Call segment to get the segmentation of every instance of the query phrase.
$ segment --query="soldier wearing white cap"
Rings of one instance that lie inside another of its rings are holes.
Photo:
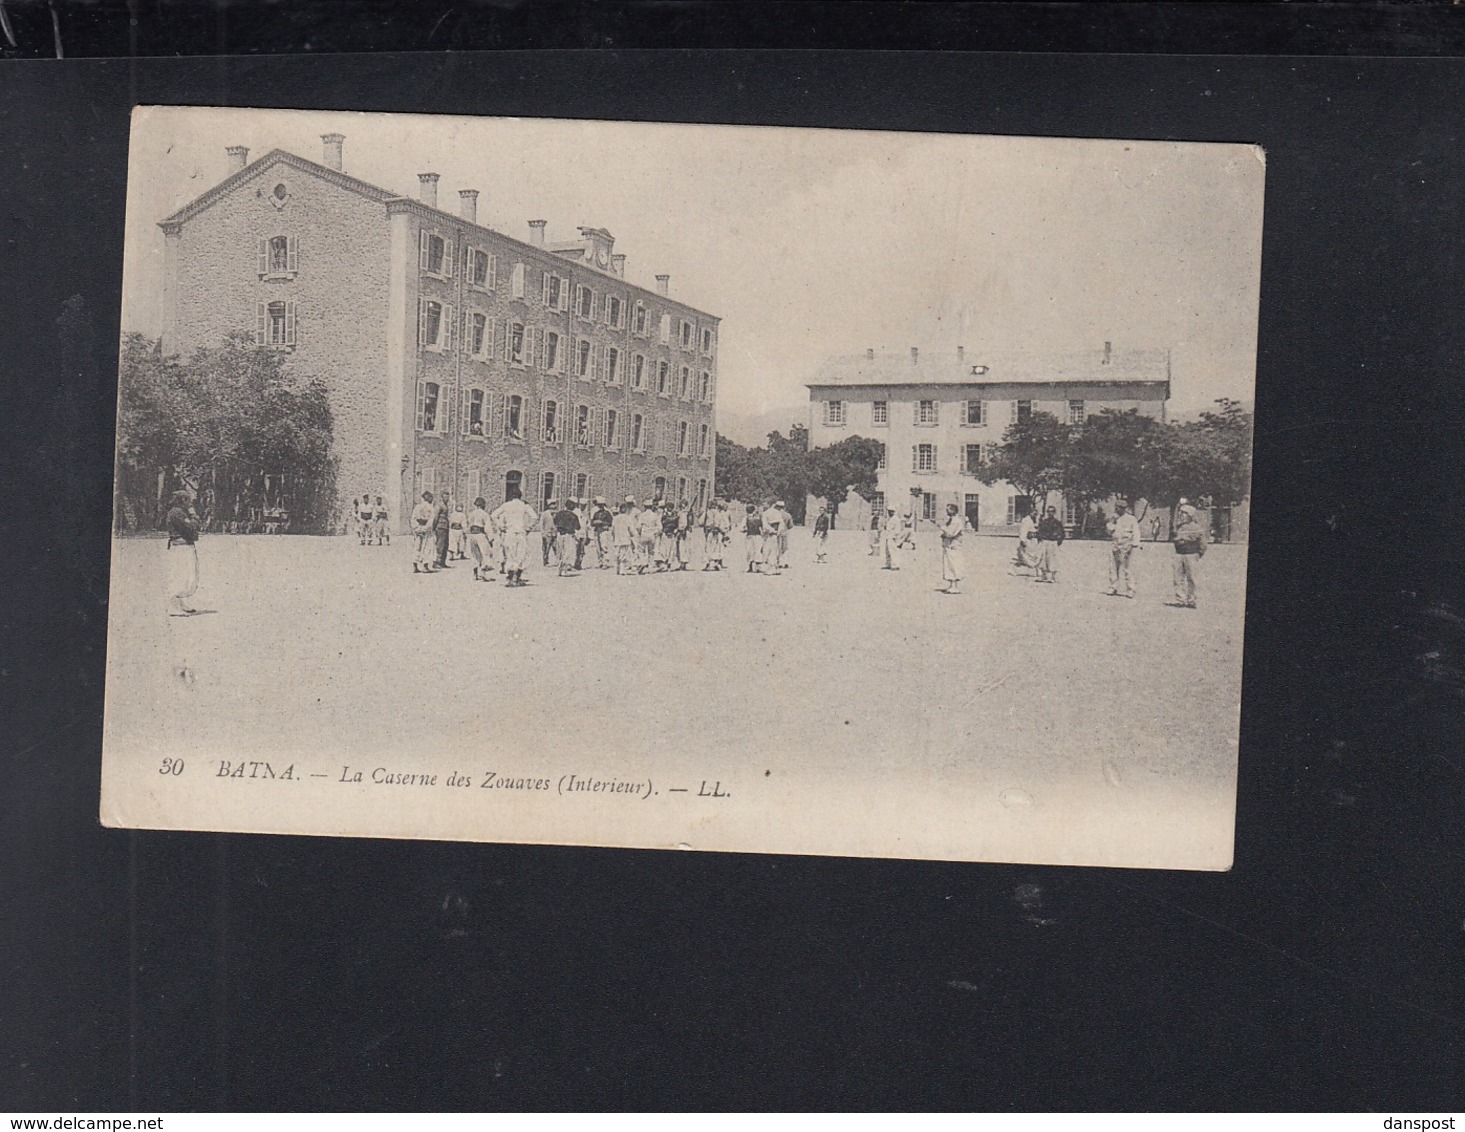
[[[773,576],[781,575],[784,548],[786,540],[785,515],[780,502],[774,502],[762,513],[762,522],[764,533],[763,558],[768,568],[765,572]]]
[[[637,518],[637,571],[645,575],[655,562],[656,545],[662,529],[662,518],[653,498],[644,500],[644,505]]]
[[[634,500],[628,497],[621,505],[611,523],[611,540],[614,548],[616,572],[618,576],[636,573],[636,562],[635,545],[638,534]]]
[[[558,509],[558,498],[551,498],[546,501],[546,507],[539,519],[539,529],[541,534],[543,565],[547,567],[550,563],[550,557],[553,552],[557,554],[558,544],[558,533],[555,527],[554,518],[555,513]]]
[[[885,517],[881,526],[881,547],[883,554],[883,569],[899,570],[896,553],[902,542],[905,533],[896,512],[895,506],[887,504]]]
[[[1173,572],[1175,595],[1174,607],[1197,608],[1198,565],[1206,550],[1206,537],[1196,509],[1187,502],[1183,501],[1178,511],[1173,539],[1175,552]]]

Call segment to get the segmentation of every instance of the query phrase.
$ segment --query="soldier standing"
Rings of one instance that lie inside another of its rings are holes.
[[[1193,609],[1197,607],[1198,566],[1206,551],[1206,535],[1195,508],[1186,502],[1178,510],[1174,536],[1175,559],[1173,572],[1175,595],[1174,606]]]
[[[612,519],[611,536],[615,554],[615,568],[617,576],[636,573],[636,563],[635,544],[637,536],[636,520],[633,513],[634,501],[628,497],[620,506],[617,513]]]
[[[590,516],[590,523],[595,549],[597,569],[607,569],[611,565],[613,550],[612,528],[614,519],[603,497],[596,497],[593,502],[593,509]]]
[[[491,543],[488,532],[491,528],[491,519],[486,510],[486,501],[480,496],[474,500],[473,507],[467,514],[469,544],[474,564],[473,573],[475,580],[484,581],[492,581],[493,568]]]
[[[520,587],[526,585],[523,576],[526,564],[529,534],[536,529],[539,518],[531,507],[521,499],[518,485],[509,485],[507,501],[493,512],[491,520],[502,541],[508,578],[507,585],[511,587]]]
[[[422,494],[420,502],[414,507],[411,517],[413,534],[415,538],[414,573],[433,571],[433,557],[432,552],[434,536],[433,523],[435,512],[433,492],[427,491]]]
[[[1053,507],[1048,507],[1044,516],[1037,525],[1038,553],[1036,581],[1056,584],[1057,564],[1057,553],[1065,538],[1064,526]]]
[[[192,495],[186,491],[177,491],[172,498],[172,505],[165,518],[169,572],[173,592],[170,601],[170,615],[183,616],[197,612],[190,602],[199,585],[199,566],[197,552],[197,542],[199,535],[199,520],[192,506]]]
[[[1123,501],[1115,501],[1115,517],[1108,523],[1111,540],[1110,582],[1108,594],[1132,599],[1135,595],[1131,566],[1131,556],[1140,542],[1140,529],[1137,521]]]
[[[827,563],[828,542],[831,524],[827,506],[821,506],[813,527],[813,535],[815,551],[815,562],[819,564]]]

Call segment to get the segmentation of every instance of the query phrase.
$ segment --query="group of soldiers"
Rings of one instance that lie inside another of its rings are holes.
[[[1051,506],[1039,517],[1024,514],[1018,525],[1018,541],[1012,564],[1016,576],[1020,570],[1040,584],[1057,584],[1059,552],[1066,538],[1066,527]],[[1200,559],[1206,554],[1207,536],[1197,510],[1187,499],[1179,500],[1172,541],[1174,600],[1166,604],[1181,608],[1196,608]],[[1135,593],[1131,556],[1141,544],[1141,527],[1125,502],[1115,504],[1115,516],[1106,523],[1110,546],[1107,595],[1134,599]],[[914,548],[915,506],[901,514],[893,505],[872,512],[868,555],[883,555],[883,569],[900,570],[900,550]],[[955,504],[947,504],[945,519],[936,522],[942,550],[943,593],[957,593],[965,570],[962,541],[972,528]],[[1151,523],[1151,538],[1158,537],[1158,523]]]
[[[715,497],[698,518],[688,501],[628,497],[613,510],[604,498],[548,500],[543,511],[536,511],[511,487],[509,499],[491,512],[481,496],[467,510],[444,494],[425,491],[411,514],[411,530],[415,540],[414,573],[433,573],[448,568],[450,561],[472,559],[474,579],[488,582],[505,575],[508,585],[520,586],[536,534],[542,567],[554,567],[561,578],[589,569],[613,570],[621,577],[687,570],[693,561],[693,539],[702,540],[702,571],[724,571],[727,551],[736,530],[727,502]],[[780,574],[787,563],[788,533],[794,519],[782,501],[771,501],[764,509],[750,503],[736,528],[743,536],[747,572]],[[827,540],[830,522],[823,508],[815,537]]]
[[[427,491],[412,512],[411,527],[416,543],[413,572],[434,573],[471,556],[475,580],[492,581],[502,574],[510,586],[524,586],[524,571],[536,538],[542,565],[565,577],[590,569],[611,570],[622,576],[687,570],[692,563],[694,539],[702,541],[702,571],[723,571],[735,536],[742,536],[741,571],[778,577],[787,568],[793,516],[781,499],[749,504],[735,517],[725,500],[714,498],[698,517],[689,502],[629,496],[613,509],[605,498],[551,500],[538,512],[511,489],[510,498],[490,513],[482,496],[467,507]],[[1042,584],[1056,584],[1066,528],[1052,506],[1039,516],[1022,516],[1012,567]],[[1174,607],[1195,608],[1199,565],[1208,544],[1196,508],[1182,498],[1177,512],[1173,543]],[[1136,594],[1130,558],[1142,542],[1139,522],[1122,501],[1107,524],[1110,543],[1108,594],[1133,599]],[[900,551],[915,547],[916,510],[886,506],[872,515],[868,555],[883,556],[883,569],[900,570]],[[954,503],[935,524],[942,543],[942,593],[958,593],[965,569],[961,543],[972,527]],[[385,505],[364,495],[354,502],[361,544],[390,542]],[[826,562],[832,515],[822,506],[811,523],[816,565]]]
[[[1166,604],[1179,608],[1196,608],[1200,560],[1205,556],[1208,540],[1197,509],[1186,498],[1179,501],[1172,539],[1174,600]],[[1038,521],[1030,514],[1019,520],[1018,543],[1012,564],[1016,570],[1030,570],[1036,582],[1054,584],[1058,577],[1058,553],[1065,539],[1065,527],[1050,506]],[[1141,526],[1124,501],[1115,503],[1115,514],[1107,523],[1110,546],[1108,595],[1133,599],[1136,594],[1131,563],[1134,551],[1141,546]],[[1152,521],[1151,539],[1158,537],[1158,521]]]
[[[353,499],[350,515],[360,545],[379,545],[390,544],[390,535],[388,510],[381,495],[375,495],[374,502],[370,495],[364,494]]]

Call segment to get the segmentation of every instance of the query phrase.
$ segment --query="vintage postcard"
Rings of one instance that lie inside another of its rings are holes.
[[[132,119],[101,818],[107,826],[1217,870],[1230,867],[1233,848],[1265,155],[1246,145],[142,106]]]

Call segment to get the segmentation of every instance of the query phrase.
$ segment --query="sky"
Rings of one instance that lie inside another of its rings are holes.
[[[439,202],[456,212],[459,188],[479,189],[478,222],[527,241],[529,219],[548,220],[547,241],[574,240],[580,225],[606,228],[614,235],[630,281],[654,290],[656,274],[670,274],[671,296],[721,318],[718,365],[719,421],[736,440],[761,442],[731,426],[783,413],[790,421],[805,418],[807,383],[829,355],[890,350],[992,352],[1158,348],[1172,350],[1172,414],[1192,415],[1220,397],[1253,398],[1265,160],[1254,147],[1230,144],[1034,138],[752,127],[146,106],[135,111],[130,150],[122,325],[156,335],[164,241],[157,222],[228,176],[227,145],[248,145],[251,161],[278,147],[319,162],[323,132],[345,134],[343,171],[370,183],[415,198],[419,172],[440,173]]]

